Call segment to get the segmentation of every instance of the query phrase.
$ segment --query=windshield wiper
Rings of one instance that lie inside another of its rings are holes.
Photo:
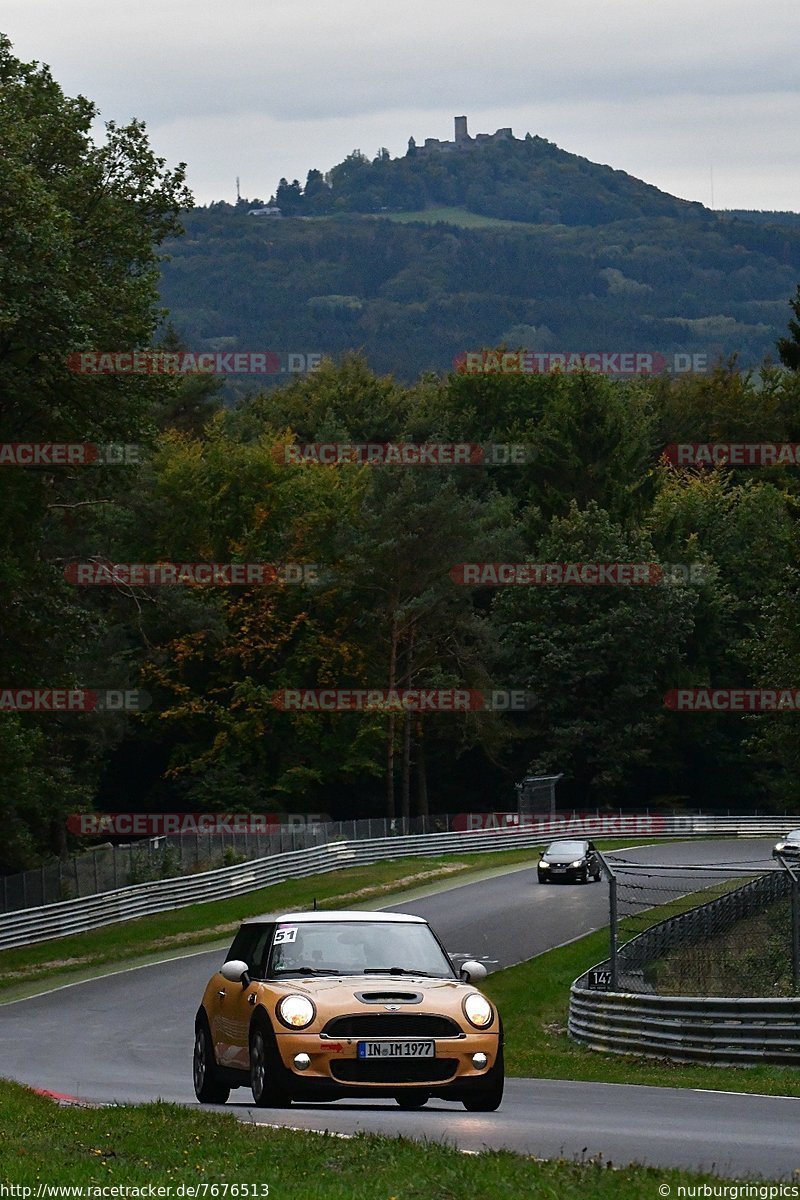
[[[438,977],[427,971],[407,969],[396,966],[382,968],[365,968],[362,974],[394,974],[411,976],[430,977]]]
[[[342,973],[334,969],[320,968],[314,968],[304,966],[300,967],[290,967],[273,969],[272,975],[275,976],[285,974],[320,975],[338,975]]]

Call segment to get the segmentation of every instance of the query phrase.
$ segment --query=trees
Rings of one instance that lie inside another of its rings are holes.
[[[662,723],[662,698],[683,658],[683,647],[691,631],[695,598],[690,589],[659,584],[652,586],[594,586],[546,585],[500,590],[491,609],[501,647],[500,658],[511,684],[534,693],[538,701],[528,721],[530,767],[537,773],[563,772],[576,786],[579,800],[622,795],[635,773],[653,759]],[[531,556],[538,563],[651,563],[658,560],[650,539],[643,530],[626,531],[592,500],[582,511],[573,501],[564,517],[553,517]]]
[[[276,203],[284,216],[290,216],[297,215],[303,207],[303,195],[301,185],[296,178],[290,185],[285,178],[281,178],[276,193]]]
[[[791,336],[779,339],[777,346],[782,364],[795,372],[800,370],[800,284],[798,284],[794,298],[789,302],[794,316],[788,323]]]
[[[184,164],[169,171],[150,149],[144,124],[135,119],[123,127],[108,121],[104,144],[96,146],[89,133],[98,110],[86,97],[66,97],[46,66],[18,61],[8,38],[0,35],[0,143],[5,148],[0,160],[0,442],[145,442],[155,407],[173,384],[139,376],[80,376],[68,368],[68,355],[85,350],[128,350],[147,345],[158,322],[159,244],[179,231],[178,213],[192,200],[184,184]],[[111,661],[102,651],[102,608],[85,606],[62,578],[64,555],[79,546],[85,531],[131,478],[125,468],[45,467],[36,469],[6,468],[0,473],[0,579],[4,588],[3,636],[0,648],[0,676],[7,687],[110,684]],[[91,797],[110,726],[100,717],[89,732],[85,716],[27,715],[8,718],[16,750],[0,755],[0,810],[27,856],[64,847],[63,811]],[[16,778],[26,758],[32,765],[21,806]]]
[[[494,491],[482,498],[461,487],[452,474],[435,469],[411,470],[400,468],[370,471],[357,519],[341,531],[339,566],[343,581],[342,598],[345,609],[358,614],[359,639],[365,650],[370,686],[389,688],[491,688],[491,628],[476,609],[468,589],[453,586],[449,569],[479,553],[491,559],[509,554],[515,543],[510,503]],[[418,811],[427,813],[426,744],[443,748],[452,761],[470,745],[497,741],[496,723],[491,715],[463,718],[430,713],[425,717],[390,712],[385,718],[386,815],[410,815],[412,753],[417,756]],[[396,752],[402,744],[400,806],[396,801]]]

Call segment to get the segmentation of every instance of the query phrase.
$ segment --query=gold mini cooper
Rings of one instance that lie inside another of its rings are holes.
[[[193,1077],[196,1095],[202,1103],[223,1104],[233,1088],[249,1085],[258,1107],[283,1107],[295,1100],[325,1101],[354,1096],[393,1097],[402,1109],[420,1109],[430,1097],[462,1102],[469,1111],[493,1111],[501,1104],[504,1082],[502,1023],[494,1006],[472,984],[487,974],[482,964],[468,960],[458,972],[425,919],[400,913],[332,911],[283,914],[244,921],[221,968],[210,980],[195,1018]]]

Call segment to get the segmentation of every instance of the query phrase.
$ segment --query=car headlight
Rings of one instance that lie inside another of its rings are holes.
[[[463,1003],[464,1012],[469,1022],[477,1028],[484,1028],[492,1022],[494,1014],[492,1007],[486,998],[478,993],[471,993],[465,999]]]
[[[550,864],[546,861],[541,859],[537,866],[541,869],[550,869]]]
[[[292,994],[282,998],[277,1005],[276,1012],[279,1019],[287,1028],[298,1029],[306,1028],[313,1020],[316,1014],[315,1005],[304,995]]]
[[[579,867],[583,864],[583,860],[575,860],[569,865],[574,868]]]

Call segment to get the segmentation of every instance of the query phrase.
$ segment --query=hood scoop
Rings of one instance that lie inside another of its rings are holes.
[[[384,990],[380,991],[360,992],[355,993],[355,998],[364,1004],[419,1004],[423,998],[422,993],[405,991],[393,991]]]

